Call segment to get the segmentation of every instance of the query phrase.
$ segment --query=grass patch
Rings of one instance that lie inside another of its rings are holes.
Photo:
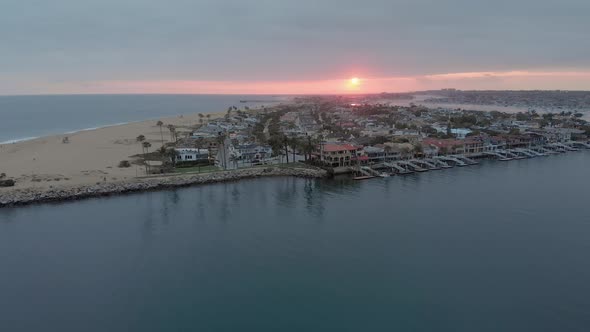
[[[221,171],[221,169],[216,166],[212,165],[206,165],[202,166],[195,166],[191,167],[175,168],[174,173],[182,174],[187,173],[208,173],[217,171]]]

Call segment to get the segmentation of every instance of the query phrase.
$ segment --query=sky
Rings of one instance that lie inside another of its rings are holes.
[[[590,0],[479,0],[300,0],[296,1],[260,0],[2,0],[0,14],[0,95],[23,94],[114,93],[189,93],[328,94],[398,92],[445,88],[474,89],[547,89],[590,90]],[[349,84],[352,76],[361,79],[358,85]]]

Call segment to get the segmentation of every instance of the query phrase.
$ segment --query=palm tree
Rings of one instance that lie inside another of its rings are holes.
[[[146,141],[147,142],[143,142],[142,144],[143,148],[145,148],[147,154],[149,151],[150,146],[151,148],[151,143],[150,143]]]
[[[163,123],[162,121],[158,121],[156,125],[159,127],[161,135],[161,138],[162,146],[164,145],[163,136],[163,130],[162,132]]]
[[[289,157],[288,148],[290,141],[287,136],[283,136],[283,144],[285,151],[286,158],[286,162],[289,163]]]
[[[324,137],[321,133],[318,137],[319,141],[320,149],[320,162],[323,162],[324,160],[323,155],[323,151]]]
[[[220,132],[217,138],[218,148],[222,159],[222,163],[221,163],[223,168],[226,169],[225,146],[225,135],[221,133]]]
[[[178,139],[178,138],[175,126],[171,125],[168,125],[168,128],[170,132],[171,138],[172,141],[176,142]]]
[[[137,135],[136,141],[140,143],[140,144],[146,140],[144,139],[146,139],[144,135],[139,135],[138,137]],[[143,144],[142,146],[142,153],[144,153],[143,150],[144,152]]]
[[[169,129],[170,133],[171,141],[174,141],[174,137],[175,127],[171,124],[170,124],[166,127]]]
[[[145,140],[142,144],[142,148],[143,147],[145,151],[144,153],[144,157],[146,168],[146,174],[148,174],[149,164],[148,164],[146,159],[147,157],[147,153],[149,153],[149,148],[151,147],[151,143],[150,143],[146,141]]]

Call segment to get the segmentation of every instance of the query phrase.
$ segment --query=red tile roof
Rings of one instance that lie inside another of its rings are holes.
[[[361,148],[350,144],[325,144],[323,147],[323,151],[328,152],[347,151],[356,151],[360,149]]]
[[[460,146],[464,145],[464,142],[460,140],[448,139],[425,138],[422,142],[423,144],[428,145],[433,145],[439,148],[446,147]]]

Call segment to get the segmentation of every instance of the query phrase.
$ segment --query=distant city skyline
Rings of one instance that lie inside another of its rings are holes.
[[[582,0],[546,1],[523,0],[482,3],[465,0],[436,0],[300,1],[214,1],[109,0],[86,2],[63,0],[36,3],[8,0],[0,13],[0,95],[25,94],[114,93],[328,94],[398,92],[446,88],[471,89],[543,89],[590,90],[590,44],[586,35],[590,28],[586,13],[590,12],[590,2]],[[353,86],[348,84],[351,77],[359,77],[360,84]]]

